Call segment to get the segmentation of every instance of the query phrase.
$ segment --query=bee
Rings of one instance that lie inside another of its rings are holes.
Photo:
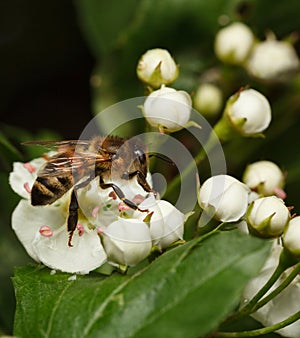
[[[90,140],[43,141],[36,141],[24,142],[25,145],[37,145],[55,149],[59,152],[50,157],[45,157],[47,161],[43,168],[40,170],[31,190],[31,205],[36,206],[48,205],[55,202],[72,188],[68,211],[67,224],[67,230],[69,234],[68,241],[68,246],[72,247],[72,238],[78,222],[78,214],[79,206],[76,192],[80,189],[86,187],[95,177],[99,177],[99,185],[101,189],[105,189],[112,188],[116,195],[120,199],[128,206],[133,209],[145,212],[149,210],[142,210],[134,203],[125,197],[122,191],[112,180],[113,175],[116,179],[131,180],[135,176],[139,185],[148,193],[155,193],[147,182],[146,177],[148,170],[148,156],[144,144],[141,140],[136,138],[128,139],[112,136],[103,137],[97,135]]]

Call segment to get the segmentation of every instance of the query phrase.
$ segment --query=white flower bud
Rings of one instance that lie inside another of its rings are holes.
[[[193,98],[194,104],[195,109],[199,111],[203,116],[214,116],[220,112],[223,102],[223,96],[222,92],[216,85],[208,83],[203,83],[198,87],[196,92]]]
[[[283,290],[257,311],[251,314],[252,317],[261,323],[265,327],[273,325],[285,319],[299,311],[300,295],[300,277],[298,274],[291,283]],[[273,247],[269,257],[265,263],[258,276],[250,280],[243,292],[244,302],[250,301],[267,282],[278,265],[280,256],[282,252],[282,247],[279,245],[277,240],[273,240]],[[300,322],[298,319],[297,321],[275,332],[285,337],[292,338],[298,338],[300,330]],[[291,267],[282,274],[271,288],[269,292],[273,291],[277,287],[285,280],[287,275],[294,269]]]
[[[274,162],[268,161],[258,161],[247,166],[243,176],[243,182],[247,185],[253,190],[264,196],[276,195],[282,198],[286,196],[281,188],[284,186],[285,176],[281,170]]]
[[[258,43],[254,48],[250,56],[246,67],[250,75],[262,80],[271,81],[277,81],[284,80],[296,72],[299,68],[299,60],[296,52],[293,46],[289,42],[274,40],[276,39],[268,39],[268,40]]]
[[[159,88],[163,84],[168,85],[175,81],[178,75],[178,67],[170,54],[167,50],[159,48],[155,48],[147,51],[140,59],[138,63],[137,70],[137,74],[140,80],[144,82],[154,88]]]
[[[269,103],[265,96],[259,92],[253,89],[246,89],[235,94],[229,98],[226,108],[225,113],[231,123],[236,130],[243,135],[248,136],[254,136],[259,134],[265,130],[269,125],[271,121],[271,108]]]
[[[146,99],[143,108],[143,112],[145,117],[149,124],[155,127],[161,128],[169,132],[177,131],[181,129],[186,125],[189,120],[191,112],[191,106],[192,104],[190,96],[187,92],[180,90],[176,90],[172,88],[162,86],[162,88],[158,90],[152,92]]]
[[[283,232],[290,218],[290,213],[288,209],[285,205],[282,199],[278,198],[275,196],[269,196],[256,199],[249,207],[246,214],[246,219],[249,227],[249,231],[259,236],[266,237],[275,237],[280,236]]]
[[[183,238],[185,215],[175,208],[172,204],[167,201],[163,200],[156,200],[152,197],[149,197],[138,206],[142,209],[148,209],[149,213],[153,213],[151,216],[149,223],[151,236],[153,245],[163,249],[166,248],[176,241]],[[143,215],[139,212],[135,212],[133,217],[137,217],[141,220],[145,219],[145,215]]]
[[[199,201],[200,206],[207,214],[211,215],[216,219],[223,222],[232,222],[240,220],[244,216],[248,206],[249,188],[244,184],[235,178],[228,175],[217,175],[206,180],[200,188]]]
[[[235,22],[224,28],[220,29],[216,36],[215,41],[215,52],[218,58],[225,63],[228,63],[238,65],[244,63],[253,45],[254,41],[254,36],[252,32],[248,26],[240,22]]]
[[[298,258],[300,258],[300,216],[299,216],[292,218],[289,222],[284,232],[283,237],[283,244],[286,249],[294,256]]]
[[[132,266],[137,264],[148,256],[152,247],[152,243],[149,228],[144,222],[136,219],[131,219],[119,218],[118,220],[112,223],[106,228],[103,231],[102,242],[109,262],[124,265]]]

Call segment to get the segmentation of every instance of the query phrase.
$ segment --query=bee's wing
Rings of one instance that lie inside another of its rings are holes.
[[[53,140],[36,140],[34,141],[29,141],[21,143],[22,145],[31,146],[40,146],[53,150],[60,150],[60,148],[68,148],[75,149],[76,146],[82,146],[87,148],[90,144],[90,140],[57,140],[59,141]]]
[[[76,173],[84,172],[92,169],[99,163],[111,161],[111,157],[106,157],[91,153],[77,153],[77,152],[70,156],[69,154],[60,153],[55,155],[49,158],[48,160],[38,173],[38,177],[56,176],[56,177],[60,176],[73,175]]]

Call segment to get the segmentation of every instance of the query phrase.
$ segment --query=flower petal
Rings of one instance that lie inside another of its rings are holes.
[[[85,229],[84,233],[80,236],[78,231],[75,231],[72,242],[73,247],[68,247],[68,234],[66,224],[66,217],[64,205],[57,206],[33,207],[28,200],[21,200],[12,215],[12,226],[17,236],[22,243],[29,255],[38,262],[41,262],[50,268],[72,273],[87,273],[103,264],[107,259],[96,230],[89,230],[87,225],[83,224]],[[40,230],[42,226],[47,226],[52,231],[53,235],[49,237],[43,235]]]
[[[13,163],[13,170],[9,176],[9,182],[13,190],[19,195],[24,198],[29,199],[30,197],[30,190],[37,176],[37,172],[42,166],[45,162],[44,158],[39,158],[27,163],[17,162]]]

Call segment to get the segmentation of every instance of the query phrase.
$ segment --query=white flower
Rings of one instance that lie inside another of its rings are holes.
[[[16,234],[28,253],[35,261],[40,262],[53,269],[71,273],[77,273],[86,274],[102,265],[106,260],[106,255],[102,246],[96,229],[89,229],[89,223],[82,221],[80,225],[74,233],[72,241],[73,247],[68,247],[68,236],[65,211],[66,205],[62,208],[59,206],[33,207],[28,200],[21,200],[12,215],[12,226]]]
[[[240,220],[244,216],[248,206],[249,188],[244,184],[233,177],[228,175],[217,175],[206,180],[200,188],[199,201],[200,206],[205,212],[221,222],[232,222]]]
[[[281,170],[274,162],[268,161],[257,161],[247,166],[243,176],[243,182],[247,185],[253,190],[264,196],[275,195],[284,199],[285,195],[284,191],[282,190],[285,180],[285,176]]]
[[[253,76],[259,79],[270,81],[280,81],[286,79],[296,72],[299,68],[299,60],[296,52],[293,46],[288,42],[283,41],[279,41],[273,38],[259,43],[255,46],[250,56],[246,67],[249,73]]]
[[[30,191],[40,168],[46,161],[40,158],[24,164],[15,162],[13,171],[10,175],[9,180],[12,189],[24,199],[19,202],[12,215],[12,228],[30,256],[35,260],[42,263],[50,268],[72,273],[87,273],[102,265],[106,260],[106,255],[101,244],[96,228],[83,217],[79,217],[79,222],[73,236],[72,242],[73,247],[68,246],[68,234],[66,221],[68,213],[68,206],[70,198],[70,190],[61,198],[51,205],[43,206],[32,206],[30,202]]]
[[[137,70],[137,74],[140,80],[144,82],[154,88],[159,88],[163,84],[168,85],[175,81],[178,75],[178,67],[170,54],[167,50],[159,48],[155,48],[147,51],[140,59],[138,63]]]
[[[186,125],[189,120],[191,112],[191,106],[192,104],[191,99],[188,93],[184,91],[180,90],[178,91],[172,88],[162,86],[161,89],[152,92],[146,99],[143,108],[143,112],[146,119],[150,125],[163,129],[167,131],[172,132],[182,129]]]
[[[73,247],[68,247],[68,240],[67,221],[71,190],[51,205],[41,206],[32,206],[30,202],[30,191],[40,168],[46,161],[40,158],[27,163],[14,163],[14,169],[9,178],[12,189],[23,198],[15,209],[12,216],[12,226],[17,236],[30,256],[35,260],[53,269],[73,273],[87,273],[102,265],[106,260],[106,254],[102,246],[98,233],[98,228],[107,226],[118,219],[121,201],[117,197],[112,188],[103,190],[99,186],[99,177],[92,180],[87,187],[78,190],[77,195],[80,210],[77,228],[74,233],[72,240]],[[147,194],[137,182],[136,177],[129,181],[118,182],[118,185],[122,190],[127,198],[132,199],[137,195],[143,199]],[[151,182],[151,177],[147,174],[147,179]]]
[[[283,244],[286,249],[293,255],[298,258],[300,257],[300,216],[299,216],[292,218],[289,222],[284,232],[283,237]]]
[[[148,226],[142,221],[135,219],[118,218],[118,220],[112,223],[107,228],[103,229],[102,238],[103,245],[107,254],[109,262],[118,264],[131,266],[135,265],[144,259],[149,255],[152,245],[150,233]]]
[[[199,111],[202,115],[207,116],[215,116],[220,110],[222,106],[223,102],[223,96],[222,92],[216,85],[208,83],[204,83],[199,85],[193,98],[194,105],[195,109]]]
[[[260,322],[265,326],[270,326],[288,318],[290,316],[299,311],[300,297],[300,276],[298,275],[288,286],[269,302],[253,314],[251,316]],[[279,258],[282,248],[280,245],[278,245],[276,240],[274,240],[273,248],[269,257],[259,275],[250,281],[243,292],[244,301],[249,301],[265,284],[274,271],[278,264]],[[300,330],[300,319],[292,324],[288,325],[288,326],[277,331],[276,332],[285,337],[294,338],[298,338]],[[293,268],[290,268],[278,279],[268,293],[272,291],[283,282],[284,279]]]
[[[117,220],[121,209],[128,208],[127,213],[130,213],[130,208],[128,207],[117,197],[112,188],[106,189],[101,189],[99,186],[99,179],[95,178],[85,189],[79,189],[77,193],[80,210],[88,221],[96,227],[99,226],[104,227]],[[143,200],[148,193],[138,184],[136,177],[129,180],[125,180],[113,181],[129,200],[133,200],[140,196]],[[147,175],[147,181],[151,186],[151,176],[149,172]]]
[[[247,89],[239,92],[233,95],[228,101],[226,108],[225,113],[232,125],[237,131],[243,135],[248,136],[254,136],[264,131],[269,125],[271,121],[271,108],[269,103],[265,96],[259,92],[253,89]]]
[[[176,241],[184,238],[183,237],[185,216],[185,215],[181,212],[169,202],[164,200],[156,200],[151,196],[148,198],[139,205],[140,208],[149,210],[148,212],[151,216],[149,223],[151,237],[153,245],[154,245],[162,249],[166,248]],[[145,219],[145,215],[136,212],[133,216],[141,220]]]
[[[275,237],[280,236],[283,232],[290,218],[290,214],[288,209],[285,205],[282,199],[275,196],[269,196],[256,199],[250,205],[247,212],[246,217],[250,232],[253,232],[264,237]]]
[[[244,63],[253,45],[254,41],[254,36],[252,32],[248,26],[240,22],[235,22],[226,27],[219,30],[216,36],[215,41],[215,52],[218,58],[222,61],[226,63],[234,64],[238,65]]]

